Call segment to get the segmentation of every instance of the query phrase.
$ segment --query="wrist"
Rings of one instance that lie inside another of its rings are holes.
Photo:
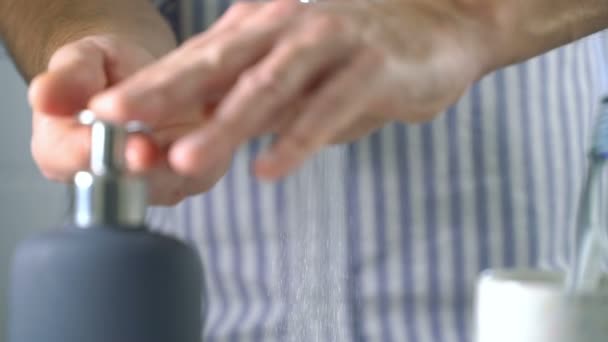
[[[446,35],[456,35],[456,39],[452,41],[455,48],[472,60],[471,63],[475,65],[472,70],[473,80],[479,80],[487,74],[506,64],[511,58],[505,43],[507,37],[511,37],[510,28],[512,22],[511,13],[508,3],[513,1],[503,0],[444,0],[438,2],[449,2],[448,11],[453,14],[456,29],[446,28],[451,32],[445,32]]]
[[[530,0],[526,1],[506,0],[450,0],[459,3],[468,3],[460,6],[466,9],[479,27],[478,45],[485,57],[485,73],[513,64],[518,63],[579,39],[608,27],[608,2],[590,0],[582,1],[560,0]]]
[[[496,48],[501,45],[496,40],[503,40],[502,36],[509,21],[504,2],[509,0],[396,0],[368,4],[377,14],[378,21],[383,27],[382,33],[394,38],[395,45],[405,55],[417,54],[421,58],[428,60],[437,59],[437,63],[453,62],[457,61],[463,64],[461,71],[470,75],[471,81],[478,79],[496,68],[500,55],[496,53]],[[405,32],[420,32],[420,36],[415,36],[414,40]]]

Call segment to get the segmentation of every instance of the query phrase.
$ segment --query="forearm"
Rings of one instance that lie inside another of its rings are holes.
[[[496,25],[493,30],[488,31],[489,45],[493,52],[490,66],[495,68],[522,61],[604,29],[608,28],[608,1],[602,0],[492,0],[502,5],[496,6],[494,17]]]
[[[523,61],[608,27],[608,0],[394,0],[375,3],[374,7],[383,11],[384,22],[392,22],[392,29],[400,35],[405,36],[403,32],[414,30],[418,27],[433,27],[423,42],[409,41],[402,41],[401,45],[406,49],[415,49],[429,45],[438,47],[448,54],[464,54],[476,67],[473,73],[477,79],[496,69],[515,63]],[[416,9],[425,15],[412,16],[412,9]]]
[[[155,55],[160,56],[175,46],[175,40],[167,24],[148,0],[1,0],[0,5],[0,33],[7,44],[9,50],[22,74],[28,79],[46,69],[48,61],[55,50],[66,43],[92,34],[116,34],[142,46]]]

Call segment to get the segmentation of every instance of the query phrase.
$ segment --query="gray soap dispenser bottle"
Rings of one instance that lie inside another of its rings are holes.
[[[150,232],[144,224],[146,201],[145,183],[142,179],[126,174],[123,164],[126,129],[95,120],[92,124],[92,146],[90,171],[79,172],[75,177],[75,196],[74,223],[26,240],[17,249],[13,259],[9,295],[8,342],[200,342],[202,327],[202,277],[201,264],[197,253],[189,246],[172,238]]]

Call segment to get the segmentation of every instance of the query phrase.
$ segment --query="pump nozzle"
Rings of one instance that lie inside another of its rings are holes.
[[[126,129],[103,121],[97,120],[92,112],[87,110],[80,113],[79,117],[81,124],[91,125],[91,149],[90,170],[77,172],[74,179],[75,187],[75,204],[74,219],[77,226],[85,228],[95,225],[104,225],[139,228],[143,226],[147,201],[146,187],[143,179],[129,174],[126,169],[124,160],[125,144],[128,133]]]

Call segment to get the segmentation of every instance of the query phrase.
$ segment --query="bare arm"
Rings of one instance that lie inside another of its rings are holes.
[[[468,7],[478,14],[480,18],[485,18],[485,35],[487,50],[492,52],[488,55],[486,72],[511,64],[522,61],[604,29],[608,28],[608,0],[507,0],[454,0],[461,6]]]
[[[51,55],[60,47],[70,42],[89,35],[98,34],[114,34],[146,48],[153,55],[160,56],[176,45],[169,27],[149,1],[145,0],[15,0],[1,0],[0,5],[0,35],[4,38],[13,57],[23,75],[28,79],[45,70]]]

